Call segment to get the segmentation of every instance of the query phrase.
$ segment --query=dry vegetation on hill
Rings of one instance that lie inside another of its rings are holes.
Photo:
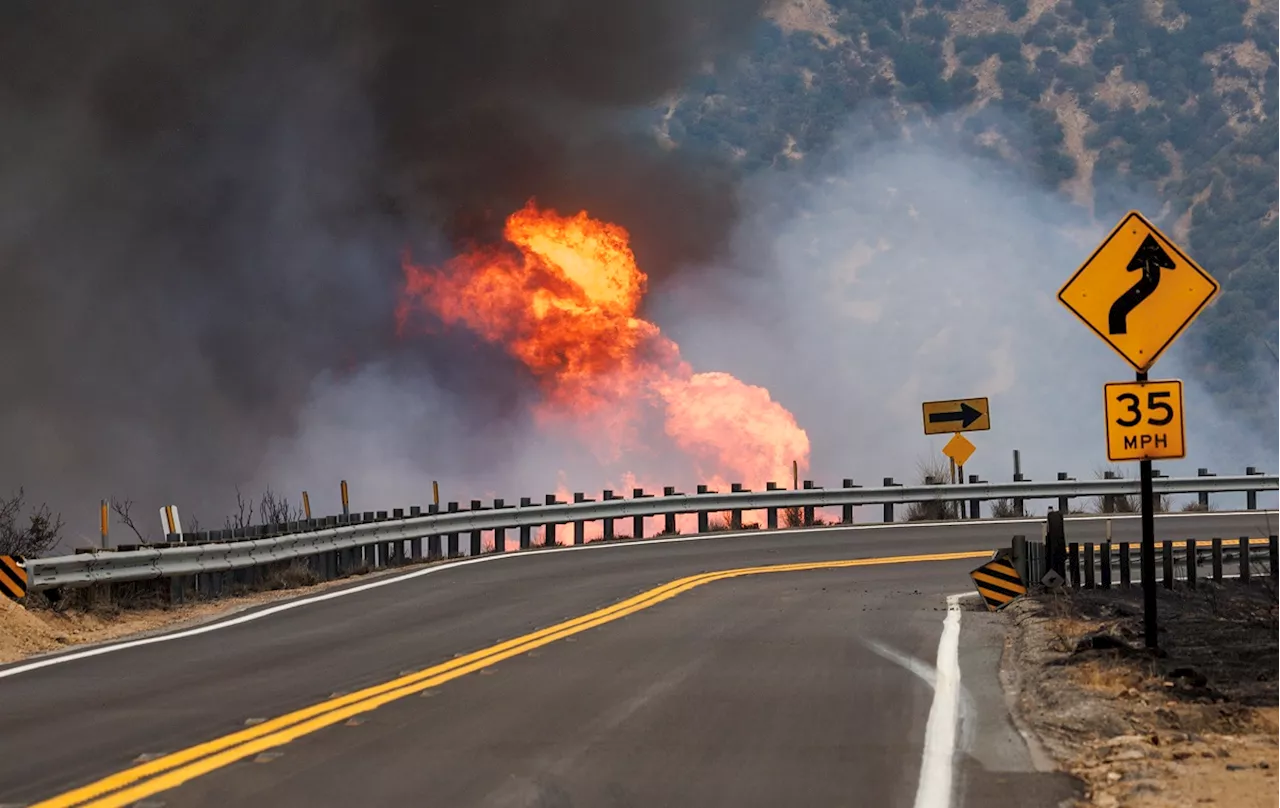
[[[1276,377],[1256,373],[1256,359],[1273,360],[1277,318],[1277,125],[1273,110],[1277,92],[1277,16],[1275,7],[1256,0],[870,0],[783,0],[760,27],[751,54],[709,69],[660,112],[660,129],[670,145],[731,154],[744,170],[805,171],[808,156],[822,154],[856,109],[873,119],[865,134],[878,137],[952,120],[967,149],[1034,175],[1107,225],[1140,198],[1161,200],[1158,221],[1224,284],[1223,294],[1185,339],[1199,374],[1224,407],[1274,435],[1274,413],[1256,403],[1276,398]]]

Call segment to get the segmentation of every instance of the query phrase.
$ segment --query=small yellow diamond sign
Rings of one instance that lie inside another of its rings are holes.
[[[957,433],[943,448],[943,454],[950,458],[959,466],[964,466],[967,461],[972,455],[976,449],[975,445],[961,434]]]
[[[1110,234],[1059,291],[1058,299],[1139,372],[1146,372],[1217,294],[1220,285],[1138,211],[1130,211]]]

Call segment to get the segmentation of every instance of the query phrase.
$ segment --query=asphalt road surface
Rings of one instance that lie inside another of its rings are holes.
[[[496,557],[359,582],[315,598],[240,613],[199,633],[31,669],[25,663],[0,668],[0,805],[274,806],[363,805],[519,806],[913,805],[923,785],[927,727],[945,686],[938,662],[948,594],[972,591],[966,574],[983,559],[898,561],[744,576],[687,585],[623,608],[627,600],[680,578],[735,568],[994,550],[1040,528],[1032,521],[936,527],[909,525],[647,542]],[[964,601],[959,637],[959,736],[956,740],[951,805],[1024,805],[1053,805],[1069,785],[1042,772],[1008,719],[997,679],[1001,627],[971,599]],[[1247,513],[1227,527],[1192,515],[1161,520],[1159,539],[1265,534],[1267,516]],[[527,635],[604,608],[607,617],[529,639]],[[511,638],[526,638],[502,655],[482,651]],[[1120,541],[1127,520],[1115,521],[1112,540]],[[381,696],[360,693],[391,681]]]

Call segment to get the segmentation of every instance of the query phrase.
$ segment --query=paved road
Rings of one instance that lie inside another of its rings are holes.
[[[932,687],[902,663],[902,655],[933,665],[942,623],[944,593],[967,590],[970,560],[798,572],[718,582],[603,626],[444,684],[430,697],[405,699],[295,741],[253,762],[236,763],[162,794],[164,805],[640,805],[912,804]],[[287,713],[583,614],[683,576],[743,566],[991,549],[1035,525],[977,523],[947,529],[906,526],[634,544],[458,565],[195,636],[80,659],[0,678],[0,736],[23,739],[0,754],[0,803],[28,804],[129,767],[134,762],[242,730],[246,723]],[[962,772],[967,794],[1000,792],[1000,765],[969,763]],[[992,681],[998,646],[970,659]],[[1190,517],[1177,520],[1177,537],[1207,537]],[[992,692],[986,712],[1003,710]],[[988,728],[980,742],[1000,746]]]

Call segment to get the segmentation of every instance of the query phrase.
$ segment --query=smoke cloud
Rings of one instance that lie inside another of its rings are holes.
[[[750,213],[739,228],[735,262],[772,267],[762,272],[712,273],[672,281],[675,288],[655,297],[655,317],[699,366],[726,368],[750,383],[766,385],[813,437],[813,477],[828,486],[848,476],[863,485],[918,479],[920,462],[938,456],[948,436],[922,435],[921,401],[988,395],[993,429],[969,435],[978,448],[966,471],[989,481],[1013,479],[1012,450],[1019,449],[1026,479],[1053,480],[1058,472],[1089,480],[1107,467],[1101,389],[1106,381],[1133,380],[1132,370],[1057,301],[1056,292],[1119,219],[1121,211],[1088,211],[1005,166],[968,155],[948,133],[957,122],[948,118],[912,126],[909,138],[868,136],[870,115],[854,114],[832,152],[802,178],[763,175],[749,185]],[[1201,465],[1219,474],[1242,474],[1246,465],[1276,469],[1275,398],[1252,405],[1253,421],[1219,410],[1176,345],[1161,359],[1151,377],[1184,379],[1188,458],[1156,464],[1166,475],[1195,475]],[[1159,202],[1127,193],[1122,196],[1143,211],[1160,211]],[[1244,494],[1223,495],[1218,505],[1244,507]],[[1258,365],[1258,375],[1274,374],[1274,365]],[[1136,477],[1136,463],[1117,468]]]
[[[1012,451],[1018,448],[1027,479],[1051,480],[1060,472],[1090,480],[1108,466],[1103,438],[1101,385],[1132,378],[1127,366],[1058,303],[1055,292],[1117,220],[1119,212],[1090,213],[1007,168],[970,156],[946,133],[950,119],[913,130],[910,140],[866,135],[868,114],[854,114],[832,154],[804,174],[761,174],[742,189],[744,220],[734,229],[729,254],[698,273],[673,275],[655,285],[647,299],[648,312],[697,369],[730,371],[748,384],[764,385],[808,432],[812,445],[810,478],[828,487],[849,476],[862,485],[916,479],[921,461],[938,457],[946,436],[925,437],[920,426],[921,401],[984,395],[991,400],[993,430],[969,435],[978,448],[966,471],[992,481],[1012,479]],[[612,468],[590,455],[580,435],[538,429],[526,416],[509,419],[493,430],[466,434],[448,411],[425,411],[440,394],[372,370],[361,379],[318,387],[307,415],[306,441],[281,445],[270,462],[272,479],[310,479],[309,486],[330,485],[338,469],[357,478],[381,508],[426,501],[432,477],[446,481],[445,499],[540,497],[558,486],[597,497],[604,486],[624,491],[627,470],[653,485],[672,484],[687,492],[697,481],[690,463],[675,452],[659,457],[631,455]],[[1218,410],[1175,344],[1153,376],[1185,379],[1189,458],[1157,465],[1167,475],[1192,475],[1203,465],[1220,474],[1241,473],[1246,465],[1276,468],[1274,445],[1250,425]],[[1215,496],[1215,507],[1244,507],[1243,494]],[[483,462],[468,462],[476,446],[492,449]],[[1130,197],[1140,210],[1159,210],[1150,200]],[[405,449],[402,436],[416,432],[425,438]],[[1275,507],[1275,495],[1263,495],[1262,507]],[[1133,463],[1118,470],[1136,476]]]
[[[526,198],[627,223],[650,276],[657,278],[720,255],[738,214],[733,173],[636,137],[624,122],[628,111],[658,99],[707,60],[733,50],[759,18],[760,0],[676,0],[432,3],[385,0],[361,3],[272,1],[265,3],[127,3],[76,9],[35,2],[9,3],[0,36],[0,265],[5,283],[0,299],[5,396],[0,401],[1,490],[21,486],[65,512],[78,542],[92,531],[99,497],[129,495],[152,510],[167,501],[206,516],[223,512],[232,485],[264,477],[283,443],[311,451],[314,400],[369,383],[358,410],[376,410],[386,383],[427,398],[429,411],[450,414],[413,423],[425,454],[440,435],[496,435],[519,420],[527,384],[509,359],[461,334],[398,341],[392,317],[402,248],[433,261],[468,240],[489,238]],[[497,440],[477,442],[449,460],[484,467],[503,448]]]

